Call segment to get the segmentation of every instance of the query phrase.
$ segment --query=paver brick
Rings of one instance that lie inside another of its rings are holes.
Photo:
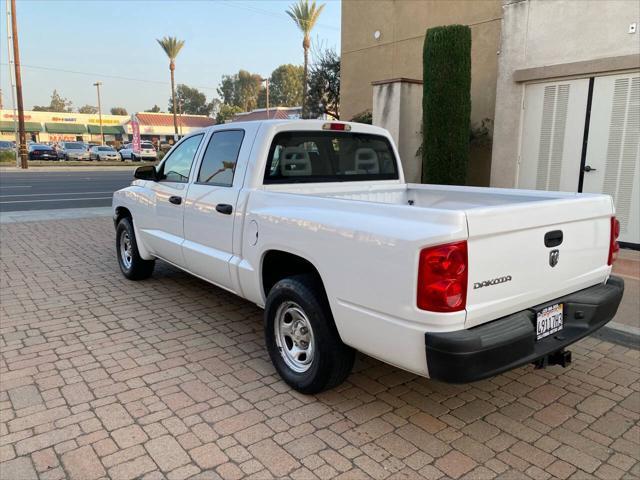
[[[151,457],[161,470],[167,472],[190,462],[189,456],[175,439],[169,435],[165,435],[146,442],[145,447]]]
[[[62,462],[71,480],[95,480],[107,474],[105,470],[91,446],[85,446],[74,450],[66,452],[62,457]]]

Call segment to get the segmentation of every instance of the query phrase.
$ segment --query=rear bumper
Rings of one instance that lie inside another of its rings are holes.
[[[616,313],[624,291],[624,281],[618,277],[611,276],[607,283],[591,287],[471,329],[442,333],[425,333],[427,363],[430,377],[442,381],[452,383],[466,383],[490,377],[537,360],[572,344],[599,329],[613,318]],[[537,342],[535,328],[536,311],[544,307],[556,303],[564,303],[564,329]]]

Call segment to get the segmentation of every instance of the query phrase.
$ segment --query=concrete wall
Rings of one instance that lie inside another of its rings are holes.
[[[472,104],[471,121],[472,127],[478,127],[484,119],[494,120],[495,90],[497,71],[497,53],[500,41],[500,21],[502,13],[500,0],[374,0],[342,0],[341,119],[350,120],[354,115],[373,108],[373,91],[372,82],[399,78],[422,79],[423,66],[422,53],[426,28],[451,24],[465,24],[472,28],[472,83],[471,90]],[[487,185],[489,180],[490,143],[488,147],[472,147],[468,184]],[[421,131],[421,96],[409,107],[415,110],[413,116],[419,122],[408,130]],[[373,37],[376,31],[381,32],[378,40]]]
[[[570,0],[503,0],[502,40],[500,48],[491,169],[491,186],[512,187],[516,185],[517,167],[519,150],[520,122],[525,83],[516,81],[517,77],[533,81],[532,74],[537,74],[539,80],[550,77],[544,72],[550,72],[559,78],[566,76],[577,76],[588,77],[594,74],[607,73],[607,63],[610,71],[627,66],[632,67],[634,61],[627,56],[640,53],[640,34],[628,34],[629,24],[640,21],[640,8],[637,0],[582,1]],[[589,71],[589,66],[598,64],[599,71]],[[528,75],[522,75],[524,69],[536,69]],[[585,62],[583,72],[576,62]],[[625,56],[625,62],[618,61]]]
[[[417,155],[421,142],[421,134],[420,130],[421,118],[420,110],[415,108],[415,104],[420,104],[422,97],[422,83],[405,80],[379,84],[373,86],[373,124],[387,129],[391,134],[398,148],[406,181],[412,183],[421,183],[421,157]]]

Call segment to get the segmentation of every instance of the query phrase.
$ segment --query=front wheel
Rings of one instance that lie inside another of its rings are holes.
[[[264,322],[266,344],[271,360],[282,379],[295,390],[305,394],[312,394],[333,388],[343,382],[351,371],[355,357],[355,351],[341,341],[334,322],[323,287],[318,279],[311,275],[299,275],[281,280],[270,290],[265,307]]]
[[[148,278],[153,272],[155,264],[155,260],[145,260],[140,257],[138,249],[132,222],[130,218],[125,217],[120,220],[116,229],[116,247],[118,262],[123,275],[130,280],[140,280]]]

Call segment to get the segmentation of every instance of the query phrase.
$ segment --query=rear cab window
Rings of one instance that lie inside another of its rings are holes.
[[[396,159],[391,144],[386,137],[372,134],[332,131],[327,132],[307,131],[291,131],[276,134],[271,145],[264,176],[264,184],[363,181],[388,180],[397,180],[399,176]]]

